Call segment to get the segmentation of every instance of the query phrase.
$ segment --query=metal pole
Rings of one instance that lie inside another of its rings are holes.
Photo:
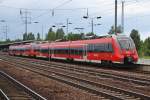
[[[93,23],[94,25],[93,21],[93,17],[91,21],[92,27],[92,31],[90,32],[94,33],[94,32],[93,29],[94,31],[94,27]]]
[[[115,0],[115,33],[117,36],[117,0]]]
[[[68,36],[68,29],[69,19],[67,17],[67,29],[66,32]]]
[[[48,48],[48,56],[50,62],[50,40],[48,44],[49,45]]]
[[[27,13],[28,13],[26,9],[25,14],[25,32],[27,35],[27,26],[28,22]]]
[[[6,24],[4,27],[3,25],[3,30],[5,41],[7,41],[7,39],[8,27]]]
[[[122,22],[121,20],[122,24],[122,33],[124,33],[124,5],[125,1],[122,1]]]
[[[8,26],[6,24],[6,42],[7,40],[7,34]]]
[[[42,40],[44,40],[43,37],[43,24],[42,27]]]

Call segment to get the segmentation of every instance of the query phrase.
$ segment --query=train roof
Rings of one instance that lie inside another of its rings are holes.
[[[61,45],[61,47],[69,45],[67,46],[69,46],[71,42],[72,44],[70,45],[74,46],[78,44],[78,46],[80,46],[84,45],[88,43],[89,44],[90,43],[91,44],[98,43],[102,43],[111,42],[112,39],[122,38],[127,37],[125,38],[130,38],[126,35],[119,34],[117,35],[112,35],[100,36],[94,39],[88,39],[82,40],[70,41],[66,41],[58,42],[60,41],[56,42],[58,41],[52,42],[47,42],[49,41],[41,42],[35,43],[37,42],[31,43],[20,45],[14,45],[9,47],[12,48],[21,48],[33,46],[34,47],[40,47],[47,48],[48,45],[51,44],[50,46],[58,47],[59,46],[60,47]]]

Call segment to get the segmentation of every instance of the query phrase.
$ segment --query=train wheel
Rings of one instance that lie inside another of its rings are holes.
[[[36,55],[34,55],[33,58],[36,58]]]
[[[133,62],[131,58],[125,57],[124,60],[124,64],[127,64],[125,65],[129,64],[133,64]]]
[[[72,62],[75,60],[73,58],[69,59],[71,58],[67,58],[67,61]]]

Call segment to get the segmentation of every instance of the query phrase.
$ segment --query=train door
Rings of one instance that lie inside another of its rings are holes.
[[[54,57],[55,49],[53,44],[51,47],[51,58],[53,58]]]
[[[52,54],[52,49],[49,45],[47,49],[48,49],[48,57],[50,61]]]
[[[87,45],[86,43],[83,47],[83,58],[86,62],[87,58]]]

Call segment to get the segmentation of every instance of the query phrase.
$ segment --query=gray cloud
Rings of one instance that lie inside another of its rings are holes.
[[[40,32],[41,32],[41,26],[44,25],[44,33],[46,33],[47,32],[49,27],[50,27],[56,23],[62,23],[66,24],[66,18],[70,18],[70,20],[73,24],[69,26],[69,31],[71,31],[78,32],[73,29],[76,27],[85,27],[84,32],[90,32],[91,30],[90,24],[90,19],[86,20],[82,18],[82,17],[87,14],[86,9],[76,9],[76,11],[74,8],[89,8],[89,13],[90,17],[102,16],[102,19],[98,20],[94,20],[95,23],[100,23],[103,25],[94,27],[94,31],[99,35],[106,35],[111,26],[114,24],[114,0],[73,0],[69,2],[62,6],[58,7],[58,6],[69,0],[0,0],[0,19],[4,19],[7,20],[7,23],[9,27],[9,38],[14,39],[21,36],[25,29],[21,19],[21,17],[19,13],[20,9],[19,8],[40,9],[48,9],[46,10],[29,10],[30,13],[31,11],[31,17],[36,18],[31,21],[39,21],[39,23],[37,24],[32,24],[28,25],[28,31],[31,32],[31,31],[35,33]],[[130,2],[125,4],[125,28],[126,34],[130,34],[129,33],[133,28],[138,29],[141,33],[142,38],[144,39],[148,36],[150,36],[148,33],[150,33],[150,28],[149,30],[150,23],[148,22],[150,15],[150,6],[149,8],[150,2],[147,0],[142,0],[142,1],[131,3]],[[121,4],[119,1],[118,9],[119,7],[118,14],[118,22],[120,25],[121,19]],[[52,12],[49,10],[54,8],[59,7],[56,9],[74,9],[74,10],[55,10],[55,15],[56,16],[52,17]],[[37,18],[36,17],[40,15],[42,14],[44,14],[43,15]],[[139,16],[144,15],[141,17]],[[2,26],[1,24],[0,27]]]

